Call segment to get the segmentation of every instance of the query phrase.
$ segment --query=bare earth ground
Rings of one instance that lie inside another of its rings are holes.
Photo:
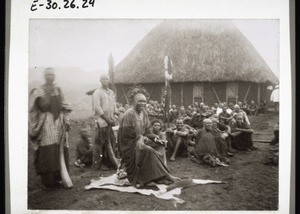
[[[89,169],[79,169],[74,166],[75,156],[75,147],[76,143],[79,139],[79,131],[82,121],[74,121],[70,134],[69,145],[70,143],[70,175],[74,185],[73,189],[58,189],[51,191],[45,191],[41,189],[40,181],[40,177],[36,175],[33,165],[33,150],[29,146],[28,173],[28,209],[38,209],[42,210],[46,209],[71,210],[277,210],[278,206],[278,166],[263,165],[263,160],[270,155],[270,150],[274,147],[266,143],[254,143],[254,145],[260,149],[250,152],[240,152],[231,158],[232,164],[228,167],[219,167],[213,168],[207,165],[199,165],[191,161],[187,158],[179,158],[174,162],[169,162],[168,166],[173,174],[180,177],[186,177],[202,179],[220,180],[227,182],[224,184],[216,184],[200,185],[184,189],[179,197],[185,200],[186,202],[175,207],[172,201],[161,200],[151,196],[145,196],[137,194],[123,193],[107,190],[102,190],[98,189],[85,191],[84,186],[89,184],[90,180],[100,177],[97,172]],[[271,113],[264,115],[249,117],[252,127],[255,132],[253,139],[271,139],[273,135],[273,127],[278,121],[278,115]],[[107,176],[115,172],[112,170],[101,174]]]

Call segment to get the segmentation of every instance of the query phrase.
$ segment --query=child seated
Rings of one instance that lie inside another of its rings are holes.
[[[77,156],[76,160],[74,164],[78,167],[82,168],[84,167],[92,164],[93,152],[92,144],[90,142],[90,134],[88,130],[86,129],[82,129],[80,130],[81,140],[77,143],[76,150]]]

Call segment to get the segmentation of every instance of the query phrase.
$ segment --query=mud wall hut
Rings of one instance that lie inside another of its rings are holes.
[[[181,105],[188,105],[195,101],[202,102],[212,105],[216,102],[225,101],[229,103],[246,100],[249,101],[253,100],[258,103],[262,100],[269,100],[270,95],[267,89],[267,85],[274,85],[278,83],[277,78],[253,46],[231,21],[225,20],[168,20],[162,22],[146,35],[124,59],[115,68],[115,78],[117,97],[118,102],[126,103],[126,97],[125,95],[132,84],[140,84],[144,86],[150,94],[150,99],[160,101],[164,93],[164,57],[167,55],[171,57],[173,64],[173,79],[171,83],[172,97],[172,104]]]

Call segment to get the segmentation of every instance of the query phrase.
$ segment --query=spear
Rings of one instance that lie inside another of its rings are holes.
[[[165,86],[165,117],[167,121],[167,127],[169,127],[170,121],[169,106],[171,103],[171,92],[170,81],[172,78],[172,62],[169,56],[165,56],[164,61],[164,68]]]

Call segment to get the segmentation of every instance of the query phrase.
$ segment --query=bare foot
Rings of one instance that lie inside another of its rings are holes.
[[[150,182],[146,184],[144,185],[146,186],[150,186],[148,187],[156,186],[156,183],[154,182]]]
[[[175,161],[175,159],[176,158],[172,157],[171,156],[170,161]]]
[[[179,181],[182,180],[178,177],[172,176],[174,175],[169,174],[167,178],[168,179],[173,182]]]
[[[166,179],[163,179],[156,182],[159,184],[163,184],[168,185],[172,183],[173,182]]]

